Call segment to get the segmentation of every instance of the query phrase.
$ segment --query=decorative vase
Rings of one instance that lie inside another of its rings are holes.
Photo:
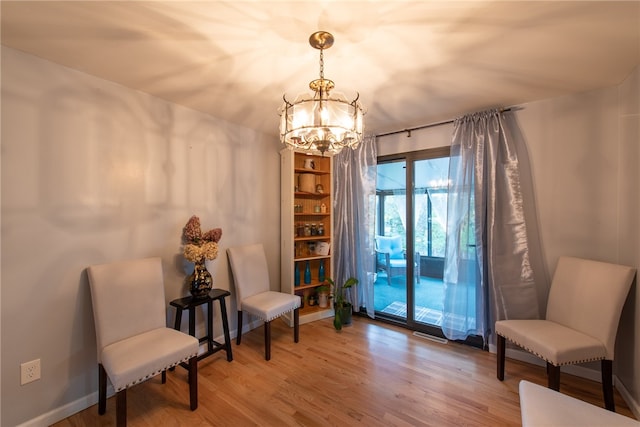
[[[310,265],[309,261],[306,261],[306,264],[304,274],[304,283],[306,284],[310,284],[311,282],[311,274]]]
[[[212,275],[206,270],[205,260],[194,263],[194,271],[188,278],[190,285],[190,292],[193,297],[198,298],[202,298],[207,296],[211,290],[213,285]]]
[[[328,295],[325,291],[325,293],[319,293],[318,296],[318,304],[320,308],[326,308],[329,306],[328,299]]]
[[[343,326],[347,325],[351,325],[352,321],[352,305],[349,303],[345,303],[342,305],[334,305],[335,312],[334,321],[334,326],[336,330],[341,330]]]
[[[294,275],[294,286],[300,286],[300,271],[298,262],[295,262]]]
[[[324,282],[325,280],[325,273],[324,260],[320,260],[320,264],[318,272],[318,278],[319,282]]]

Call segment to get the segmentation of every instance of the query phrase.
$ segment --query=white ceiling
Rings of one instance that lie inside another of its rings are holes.
[[[640,63],[640,1],[464,1],[323,1],[162,1],[140,2],[77,1],[1,1],[3,44],[167,100],[271,134],[277,134],[279,122],[277,112],[285,92],[289,99],[308,90],[308,82],[318,77],[318,51],[308,45],[308,36],[316,30],[327,30],[335,35],[335,45],[325,52],[325,77],[335,81],[336,89],[352,97],[357,90],[366,109],[365,124],[367,133],[377,134],[450,119],[469,112],[492,107],[507,106],[618,84]]]

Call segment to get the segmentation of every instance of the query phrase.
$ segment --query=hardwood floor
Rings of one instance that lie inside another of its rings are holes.
[[[186,370],[179,368],[167,374],[167,384],[161,385],[159,376],[128,390],[128,426],[274,426],[293,425],[316,426],[338,425],[397,426],[521,426],[517,383],[522,379],[546,385],[544,368],[507,359],[505,382],[496,380],[496,355],[478,349],[451,342],[445,345],[413,336],[410,331],[358,317],[352,325],[336,333],[329,318],[300,326],[300,343],[294,344],[292,330],[279,320],[272,322],[272,360],[264,361],[263,332],[262,326],[245,334],[241,346],[233,344],[234,360],[227,363],[224,353],[220,352],[199,362],[199,408],[193,412],[189,410],[189,398]],[[96,405],[53,425],[57,427],[80,426],[115,426],[115,399],[109,398],[106,415],[98,416]],[[600,383],[562,374],[561,391],[603,407]],[[616,390],[615,400],[617,412],[634,417]]]

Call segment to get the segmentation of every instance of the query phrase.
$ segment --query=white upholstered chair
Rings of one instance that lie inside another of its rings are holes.
[[[166,380],[166,370],[183,362],[188,362],[189,370],[190,410],[194,410],[198,407],[197,388],[197,357],[199,346],[197,338],[166,327],[166,306],[161,258],[149,258],[91,266],[87,269],[91,293],[96,332],[99,375],[99,399],[98,410],[101,415],[106,411],[107,377],[116,391],[116,417],[118,426],[126,426],[126,389],[161,373],[163,384]]]
[[[393,275],[406,275],[407,269],[407,262],[405,252],[402,246],[402,236],[398,235],[394,236],[387,236],[377,235],[375,239],[376,261],[378,270],[385,270],[388,284],[391,285],[391,279]],[[414,260],[414,280],[419,284],[419,267],[420,255],[416,252]]]
[[[527,381],[523,380],[519,382],[519,395],[522,425],[524,427],[552,427],[585,426],[628,427],[640,427],[640,421],[612,412],[572,397]]]
[[[294,342],[299,342],[299,308],[301,304],[300,296],[270,290],[270,285],[267,261],[262,244],[255,244],[227,249],[237,296],[238,321],[237,332],[237,346],[241,343],[243,312],[253,315],[264,321],[265,359],[270,361],[271,355],[271,321],[292,310],[294,314]]]
[[[602,383],[605,407],[614,412],[612,368],[616,335],[621,312],[635,274],[635,269],[627,266],[570,257],[560,257],[549,293],[545,320],[502,320],[495,323],[497,338],[497,378],[502,381],[504,377],[506,339],[514,343],[546,361],[549,388],[558,391],[560,383],[560,366],[601,360]]]

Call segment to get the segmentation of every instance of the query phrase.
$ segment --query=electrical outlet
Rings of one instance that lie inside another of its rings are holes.
[[[41,370],[40,359],[30,361],[21,364],[21,385],[24,385],[33,381],[40,379],[41,375]]]

